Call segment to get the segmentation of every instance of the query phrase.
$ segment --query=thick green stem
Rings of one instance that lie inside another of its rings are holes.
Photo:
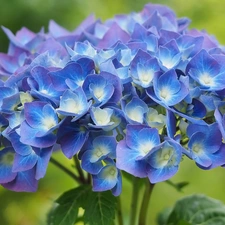
[[[130,217],[130,221],[129,225],[136,225],[137,215],[138,202],[139,190],[139,178],[133,177],[133,184],[132,197],[131,204]]]
[[[78,160],[77,155],[76,155],[73,157],[74,159],[75,166],[78,172],[80,180],[83,182],[81,183],[87,183],[87,182],[84,175],[83,171],[80,165],[79,158]]]
[[[124,224],[123,221],[122,209],[121,204],[121,199],[119,195],[118,200],[117,215],[118,221],[118,225],[123,225]]]
[[[80,177],[78,177],[72,172],[59,162],[53,158],[50,158],[50,162],[52,163],[63,171],[71,177],[76,181],[79,183],[81,182],[79,178]]]
[[[149,203],[151,196],[154,185],[155,184],[151,184],[147,178],[146,180],[146,185],[145,190],[142,201],[141,206],[139,218],[139,222],[138,225],[145,225],[149,224],[148,222],[146,223],[148,213],[148,209]]]

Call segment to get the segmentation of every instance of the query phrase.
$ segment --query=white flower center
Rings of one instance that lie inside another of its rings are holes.
[[[93,111],[94,117],[96,121],[96,125],[106,125],[110,123],[111,114],[110,116],[109,113],[107,112],[108,111],[103,109],[97,108],[94,110]]]
[[[152,81],[153,77],[154,74],[152,70],[148,70],[150,71],[146,71],[140,72],[139,77],[139,78],[144,84],[148,84]]]
[[[44,89],[39,91],[44,94],[48,94],[48,91]]]
[[[150,150],[154,147],[154,144],[151,142],[148,142],[140,144],[139,148],[140,150],[143,154],[144,155],[148,154]]]
[[[56,124],[55,120],[51,117],[47,117],[43,119],[42,122],[43,125],[46,129],[47,130],[51,129],[52,127],[56,126]]]
[[[141,108],[142,110],[142,108],[138,106],[138,107],[132,109],[127,111],[127,114],[130,119],[137,122],[142,123],[143,121],[143,114]]]
[[[81,103],[78,99],[68,99],[64,102],[66,103],[63,108],[64,108],[65,111],[71,113],[79,114],[81,113],[83,109],[83,105]]]
[[[171,93],[169,89],[167,88],[169,87],[163,87],[160,92],[160,94],[161,98],[166,99],[168,99],[170,97]]]
[[[103,97],[104,93],[104,89],[100,87],[98,87],[93,90],[94,95],[97,99],[101,99]]]
[[[200,78],[200,80],[202,83],[203,84],[207,86],[209,86],[213,84],[214,82],[213,83],[213,78],[207,73],[203,73]]]
[[[201,153],[202,151],[202,145],[200,144],[193,144],[192,149],[193,152],[197,154]]]

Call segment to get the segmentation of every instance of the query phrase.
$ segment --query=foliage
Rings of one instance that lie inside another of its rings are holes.
[[[175,206],[171,209],[162,212],[159,217],[158,222],[159,225],[192,225],[203,224],[210,225],[215,224],[220,225],[224,224],[225,220],[225,205],[221,202],[217,200],[207,197],[203,195],[199,195],[195,194],[190,196],[185,197],[176,202]]]
[[[66,192],[56,200],[57,205],[55,209],[50,212],[48,221],[48,225],[73,225],[77,220],[79,208],[82,207],[84,211],[82,218],[84,224],[99,225],[112,225],[115,216],[116,206],[117,201],[115,197],[109,192],[91,192],[91,187],[87,185],[83,185],[71,190]]]

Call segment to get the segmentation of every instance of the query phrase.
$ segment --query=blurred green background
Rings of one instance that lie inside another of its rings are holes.
[[[46,30],[49,20],[52,19],[66,28],[72,30],[84,19],[91,13],[95,14],[97,18],[104,20],[111,17],[115,14],[126,13],[133,11],[140,11],[148,0],[66,0],[60,1],[54,0],[0,0],[0,24],[15,32],[23,26],[27,27],[33,31],[38,32],[44,26]],[[50,164],[45,178],[40,181],[38,193],[15,193],[4,189],[0,186],[0,225],[46,225],[46,216],[53,202],[62,192],[74,187],[76,184],[66,175],[57,168]],[[219,199],[225,203],[225,170],[222,168],[217,168],[211,171],[204,171],[199,169],[192,161],[185,159],[181,164],[180,170],[172,180],[173,182],[188,181],[190,184],[184,189],[183,193],[179,193],[174,189],[165,183],[160,183],[155,186],[150,204],[148,225],[155,225],[156,215],[160,211],[165,207],[171,206],[178,199],[184,196],[194,193],[203,193],[209,196]],[[192,21],[191,26],[200,29],[205,29],[211,34],[215,35],[221,44],[225,44],[225,0],[203,0],[199,1],[193,0],[155,0],[151,3],[158,3],[167,5],[175,11],[178,17],[189,17]],[[125,216],[127,220],[130,204],[131,185],[128,181],[124,179],[122,201]],[[2,31],[0,31],[0,52],[7,52],[8,40]],[[71,167],[72,163],[61,154],[56,154],[56,158]]]

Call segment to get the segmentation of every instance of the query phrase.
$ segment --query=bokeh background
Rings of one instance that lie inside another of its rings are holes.
[[[96,17],[104,20],[111,17],[115,14],[128,13],[132,11],[139,11],[150,1],[146,0],[62,0],[0,0],[0,24],[15,32],[24,26],[37,33],[43,27],[47,30],[49,20],[52,19],[69,30],[73,30],[78,24],[90,14],[94,13]],[[45,178],[40,181],[38,192],[34,193],[16,193],[3,189],[0,185],[0,225],[46,225],[46,217],[54,200],[63,192],[77,185],[57,168],[50,164]],[[155,186],[150,204],[148,225],[156,225],[156,216],[161,210],[174,204],[176,200],[187,195],[195,193],[202,193],[225,202],[225,168],[217,168],[211,171],[205,171],[201,170],[190,160],[184,159],[176,176],[173,177],[172,182],[188,181],[189,185],[185,187],[182,193],[178,193],[175,189],[165,183],[160,183]],[[178,17],[189,17],[192,21],[191,26],[200,29],[205,29],[211,34],[215,35],[221,44],[225,45],[225,0],[151,0],[152,3],[164,4],[174,9]],[[122,201],[125,219],[128,219],[128,215],[130,203],[131,184],[124,178]],[[0,52],[7,52],[8,41],[4,33],[0,30]],[[61,154],[57,153],[54,157],[56,158],[71,168],[72,163]]]

